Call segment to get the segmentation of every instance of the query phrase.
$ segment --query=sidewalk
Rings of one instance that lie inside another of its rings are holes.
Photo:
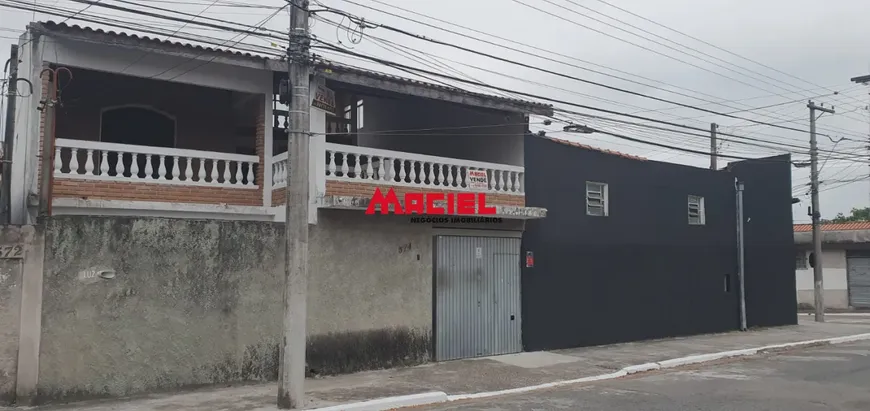
[[[801,325],[745,332],[739,332],[547,352],[525,353],[480,359],[474,359],[431,364],[411,368],[366,372],[350,375],[307,380],[307,408],[316,408],[394,396],[440,391],[453,395],[508,389],[610,373],[628,366],[699,354],[704,354],[778,344],[866,333],[870,333],[870,316],[862,321],[852,318],[829,316],[826,323],[814,323],[811,316],[799,315]],[[113,411],[165,411],[174,410],[211,411],[274,410],[277,391],[275,383],[257,385],[195,391],[178,394],[155,395],[133,399],[97,401],[31,408],[41,410]]]

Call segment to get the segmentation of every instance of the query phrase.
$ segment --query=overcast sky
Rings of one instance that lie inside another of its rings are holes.
[[[351,0],[381,11],[355,5],[346,0],[322,0],[323,4],[364,18],[369,22],[386,24],[436,39],[576,77],[711,110],[802,130],[809,130],[807,99],[834,106],[837,114],[821,116],[818,122],[820,148],[837,151],[831,158],[821,155],[821,207],[824,218],[870,204],[870,157],[865,146],[870,132],[869,87],[850,83],[849,78],[870,73],[870,25],[870,2],[863,0],[814,1],[804,0],[609,0],[637,17],[598,0]],[[312,29],[320,40],[348,45],[355,51],[430,70],[471,77],[483,83],[585,105],[641,115],[709,130],[711,121],[720,125],[719,131],[760,140],[779,149],[738,144],[739,139],[723,136],[721,154],[754,157],[802,150],[780,144],[807,147],[808,133],[778,128],[676,106],[540,72],[393,33],[381,28],[365,29],[361,37],[317,20]],[[279,0],[145,0],[137,3],[208,16],[256,26],[285,3]],[[563,123],[531,125],[533,130],[546,129],[550,135],[659,160],[708,167],[708,157],[629,142],[600,134],[573,135],[560,132]],[[608,121],[573,116],[576,122],[645,140],[708,152],[708,138],[646,129]],[[30,20],[61,20],[65,18],[1,7],[18,0],[0,0],[0,48],[3,56]],[[79,16],[109,17],[174,32],[182,23],[137,16],[92,5]],[[807,222],[809,168],[793,168],[793,193],[803,201],[794,207],[795,222]],[[242,37],[189,24],[181,32],[212,36],[233,44]],[[371,63],[318,52],[331,59],[402,75],[408,74]],[[36,4],[78,11],[87,6],[68,0],[36,0]],[[289,16],[283,9],[263,27],[286,31]],[[270,40],[249,36],[240,43],[271,47]],[[395,6],[479,31],[473,32],[395,8]],[[422,21],[438,28],[433,28],[383,13],[383,11]],[[522,50],[518,52],[477,41],[473,37]],[[69,19],[73,23],[118,30],[112,27]],[[337,14],[319,13],[324,18],[340,23]],[[557,104],[582,113],[614,116]],[[862,153],[857,161],[837,158]],[[464,36],[443,32],[440,28],[461,32]],[[107,4],[126,5],[110,0],[102,0]],[[353,27],[346,19],[342,27]],[[720,159],[723,168],[728,159]]]

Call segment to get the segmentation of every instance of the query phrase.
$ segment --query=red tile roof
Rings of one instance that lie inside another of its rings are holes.
[[[595,147],[571,141],[544,136],[543,138],[562,144],[579,148],[589,150],[600,152],[625,158],[634,160],[643,161],[648,161],[647,158],[631,155],[619,152]]]
[[[821,231],[837,231],[860,230],[870,230],[870,222],[850,222],[848,223],[835,223],[821,224]],[[812,231],[812,224],[794,224],[794,232],[807,232]]]

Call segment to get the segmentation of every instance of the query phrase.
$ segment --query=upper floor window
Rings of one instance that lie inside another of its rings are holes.
[[[699,196],[689,195],[688,198],[688,221],[690,225],[705,225],[705,215],[704,198]]]
[[[608,185],[604,183],[594,182],[590,182],[586,181],[586,209],[587,215],[594,216],[608,216]]]

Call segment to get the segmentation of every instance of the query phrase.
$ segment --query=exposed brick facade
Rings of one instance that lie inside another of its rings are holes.
[[[280,188],[272,190],[272,207],[276,206],[281,205],[285,203],[285,188]]]
[[[67,198],[100,199],[134,201],[152,201],[182,203],[219,204],[254,206],[262,206],[262,196],[260,188],[252,189],[239,188],[205,187],[135,182],[120,182],[66,179],[59,178],[54,180],[53,191],[53,198]]]
[[[367,184],[354,182],[336,181],[326,181],[326,195],[337,196],[348,196],[370,198],[373,194],[376,188],[380,187],[384,195],[389,188],[393,188],[397,196],[401,197],[406,193],[459,193],[459,191],[451,190],[441,190],[413,187],[396,186]],[[525,206],[525,196],[521,195],[498,194],[486,193],[487,205]]]

